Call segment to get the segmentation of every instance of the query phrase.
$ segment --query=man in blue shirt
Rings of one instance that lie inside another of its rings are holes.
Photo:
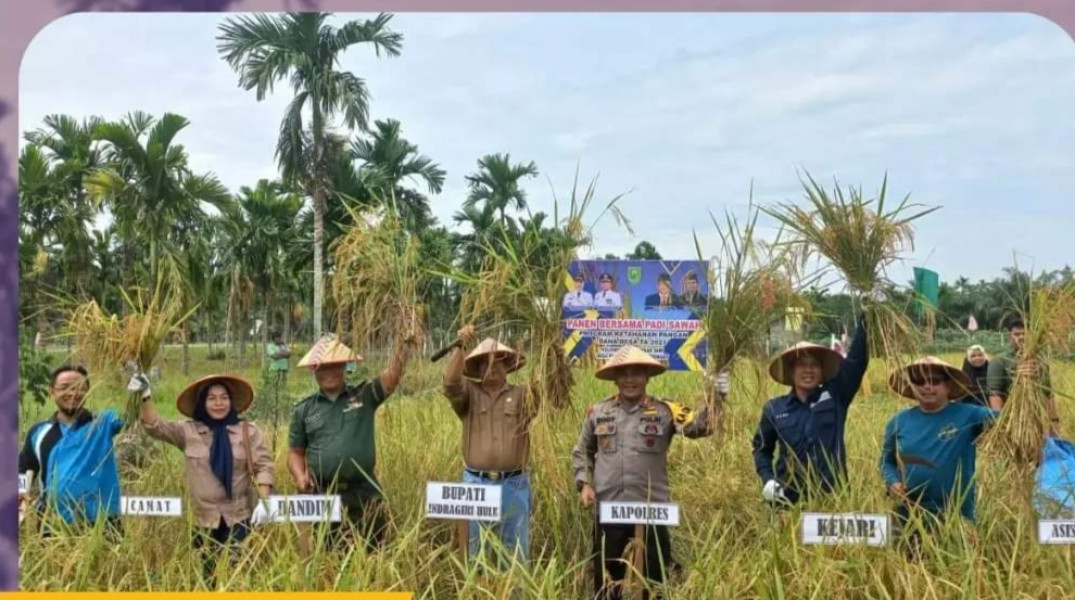
[[[19,474],[33,472],[39,494],[37,511],[55,510],[68,525],[92,525],[99,518],[105,519],[112,534],[119,533],[120,486],[112,439],[124,429],[124,423],[114,410],[105,410],[95,415],[82,407],[90,384],[85,368],[64,365],[52,372],[49,392],[58,409],[52,417],[31,427],[19,456]],[[24,495],[19,501],[27,501]]]
[[[927,357],[891,374],[890,385],[894,391],[918,404],[895,415],[886,426],[880,468],[890,495],[904,502],[897,511],[898,521],[905,523],[913,507],[923,509],[933,516],[941,517],[950,505],[958,502],[960,514],[972,523],[975,519],[976,488],[974,482],[977,438],[994,422],[997,412],[982,406],[954,401],[966,396],[972,388],[970,380],[962,371],[934,357]]]
[[[787,394],[770,400],[763,408],[761,418],[753,442],[755,469],[763,484],[762,495],[771,504],[795,503],[814,492],[830,493],[837,488],[845,477],[846,464],[844,432],[848,409],[859,389],[869,363],[865,319],[859,318],[850,351],[846,359],[832,349],[816,344],[802,342],[780,354],[770,365],[770,374],[776,381],[792,387]],[[778,447],[780,458],[773,462]]]

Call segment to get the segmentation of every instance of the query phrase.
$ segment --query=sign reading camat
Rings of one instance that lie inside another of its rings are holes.
[[[427,487],[427,518],[467,520],[497,522],[501,520],[501,486],[455,483],[428,482]]]
[[[1044,544],[1075,544],[1075,520],[1041,520],[1039,523],[1039,543]]]
[[[889,518],[885,515],[879,515],[848,513],[843,514],[803,513],[802,518],[802,544],[839,545],[856,545],[883,546],[887,544],[889,527]]]
[[[600,523],[605,524],[640,524],[651,525],[680,526],[680,513],[678,505],[669,503],[619,502],[600,503]]]
[[[123,496],[121,500],[121,514],[133,516],[172,517],[182,517],[182,498],[164,497],[133,497]]]
[[[291,522],[296,523],[341,522],[341,510],[340,495],[298,495],[296,496],[270,496],[268,500],[270,513],[273,521],[279,523]]]

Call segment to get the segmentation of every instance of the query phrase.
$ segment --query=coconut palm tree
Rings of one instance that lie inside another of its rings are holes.
[[[203,204],[222,208],[231,200],[227,190],[213,174],[193,174],[188,164],[188,156],[183,146],[175,142],[177,135],[190,124],[186,117],[167,112],[159,121],[145,112],[129,113],[122,121],[103,123],[97,127],[97,135],[107,143],[105,150],[106,165],[91,172],[86,179],[86,188],[90,197],[107,204],[114,218],[117,233],[127,250],[144,242],[148,245],[148,279],[155,283],[163,260],[173,260],[187,240],[181,233],[173,230],[180,224],[194,231],[207,220]],[[125,271],[130,277],[133,265],[125,264]]]
[[[426,156],[419,154],[418,147],[401,136],[400,121],[389,119],[384,121],[377,121],[369,139],[359,138],[352,142],[351,150],[355,158],[360,164],[359,173],[370,192],[382,202],[393,202],[412,231],[424,230],[429,224],[429,212],[428,199],[418,192],[400,187],[403,181],[409,179],[425,184],[429,194],[441,193],[446,174],[442,168]]]
[[[368,118],[369,97],[365,82],[352,73],[337,69],[340,57],[346,49],[359,44],[370,44],[378,55],[398,56],[402,45],[402,35],[387,28],[392,15],[380,14],[373,20],[348,22],[338,29],[326,23],[330,13],[288,13],[284,15],[253,15],[229,19],[221,27],[219,50],[230,66],[238,72],[241,88],[255,91],[260,102],[278,81],[288,79],[295,95],[282,121],[276,151],[276,156],[285,185],[301,184],[305,193],[313,199],[314,233],[314,336],[321,335],[324,288],[323,271],[323,218],[331,190],[329,186],[332,163],[324,157],[325,140],[336,117],[342,117],[343,124],[350,129],[365,129]],[[308,142],[304,117],[308,110],[310,117]]]
[[[509,154],[494,154],[482,157],[478,162],[479,171],[465,177],[470,190],[464,204],[464,209],[480,204],[489,208],[498,213],[502,224],[507,220],[506,212],[510,207],[520,211],[526,210],[527,206],[526,194],[519,184],[525,178],[536,177],[539,173],[536,164],[532,161],[526,164],[512,164]]]

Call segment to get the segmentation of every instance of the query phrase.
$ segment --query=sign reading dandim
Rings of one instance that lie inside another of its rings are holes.
[[[500,486],[456,483],[427,482],[426,518],[466,520],[497,522],[501,519],[501,490]]]
[[[295,496],[270,496],[268,500],[269,504],[269,509],[273,522],[281,523],[285,522],[304,523],[329,522],[341,522],[341,508],[340,495],[297,495]]]
[[[854,545],[883,546],[887,544],[889,532],[889,517],[884,515],[846,513],[840,514],[802,513],[802,543],[809,545]]]

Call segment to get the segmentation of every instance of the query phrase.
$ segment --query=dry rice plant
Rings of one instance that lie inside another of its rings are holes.
[[[91,372],[116,376],[122,373],[123,368],[132,364],[142,373],[149,372],[166,337],[177,330],[195,311],[197,306],[184,313],[183,299],[177,282],[167,275],[158,275],[153,293],[147,297],[139,287],[131,297],[125,290],[121,290],[128,309],[126,316],[109,315],[93,300],[76,306],[68,322],[68,332],[76,341],[76,353],[90,366]],[[133,423],[137,418],[140,402],[137,394],[131,394],[124,415],[127,423]]]
[[[997,424],[985,445],[989,452],[997,452],[1010,457],[1019,465],[1035,465],[1040,458],[1049,419],[1045,401],[1049,394],[1056,396],[1056,392],[1043,386],[1038,376],[1051,360],[1060,358],[1069,354],[1072,346],[1072,333],[1075,328],[1075,283],[1062,286],[1042,286],[1029,290],[1029,310],[1024,312],[1025,335],[1022,351],[1018,357],[1009,396]],[[1028,363],[1039,365],[1038,374],[1028,375],[1020,372],[1019,366]]]
[[[359,213],[349,208],[355,223],[337,243],[334,250],[335,270],[332,280],[332,291],[336,305],[338,331],[350,333],[346,337],[365,348],[382,347],[406,336],[419,336],[424,322],[423,310],[418,300],[417,287],[422,270],[417,240],[405,230],[399,217],[393,210],[383,210],[378,213]]]
[[[938,207],[927,208],[908,215],[909,210],[919,206],[910,204],[908,195],[893,209],[886,212],[887,174],[876,199],[866,199],[860,189],[849,188],[846,195],[836,183],[832,197],[807,173],[808,182],[802,182],[809,205],[805,208],[787,202],[765,210],[794,234],[795,238],[791,243],[825,259],[842,274],[853,295],[868,295],[879,284],[885,282],[885,269],[900,258],[900,252],[906,247],[913,249],[913,235],[912,222],[935,211]],[[892,359],[911,352],[917,345],[916,330],[904,311],[887,303],[872,303],[866,308],[871,355]]]

